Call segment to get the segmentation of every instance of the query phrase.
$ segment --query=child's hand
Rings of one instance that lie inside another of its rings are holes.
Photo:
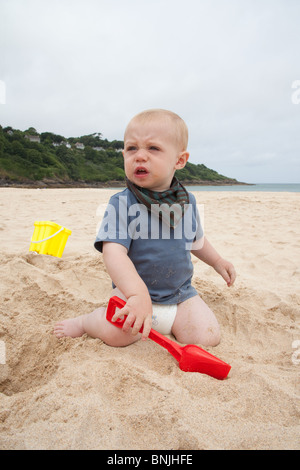
[[[129,297],[125,306],[115,314],[112,318],[113,322],[124,315],[128,315],[122,327],[123,331],[127,332],[132,326],[132,334],[135,335],[139,332],[142,326],[143,326],[142,340],[146,340],[148,336],[151,329],[152,323],[152,303],[149,294],[137,294]]]
[[[236,278],[236,274],[233,264],[228,261],[222,258],[219,258],[213,267],[217,273],[218,272],[221,275],[229,287],[232,286]]]

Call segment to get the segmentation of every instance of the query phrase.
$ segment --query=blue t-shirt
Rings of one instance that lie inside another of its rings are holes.
[[[199,248],[203,239],[203,232],[194,195],[189,193],[189,202],[182,218],[174,229],[170,227],[166,220],[162,221],[155,212],[148,210],[144,205],[139,203],[135,196],[128,188],[111,197],[95,241],[95,248],[101,252],[104,241],[119,243],[127,248],[129,257],[132,261],[138,273],[146,285],[153,303],[168,304],[177,304],[198,294],[196,290],[191,284],[193,272],[190,250],[195,247]]]

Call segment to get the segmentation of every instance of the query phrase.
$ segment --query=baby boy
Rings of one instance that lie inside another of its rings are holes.
[[[112,196],[95,242],[95,248],[102,252],[105,265],[114,285],[111,295],[116,295],[126,301],[126,305],[115,313],[113,320],[128,315],[122,329],[117,328],[106,320],[106,309],[101,307],[88,314],[62,321],[55,325],[54,332],[58,338],[66,336],[77,337],[85,333],[112,346],[125,346],[148,337],[151,327],[163,334],[171,334],[181,343],[214,346],[220,342],[220,328],[215,316],[192,285],[193,265],[191,259],[191,253],[215,269],[224,279],[228,286],[233,285],[236,275],[233,265],[219,255],[203,234],[194,196],[185,189],[175,176],[175,171],[184,168],[189,158],[187,149],[188,131],[185,123],[175,112],[159,109],[153,109],[141,113],[132,118],[125,131],[123,157],[127,188]],[[143,334],[139,332],[143,325]]]

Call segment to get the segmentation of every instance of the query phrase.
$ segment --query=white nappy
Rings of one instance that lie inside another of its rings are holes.
[[[177,304],[152,304],[153,313],[152,316],[152,328],[162,334],[167,335],[171,334],[172,327],[176,316],[177,310]]]

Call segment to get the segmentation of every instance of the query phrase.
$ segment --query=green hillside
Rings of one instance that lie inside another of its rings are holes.
[[[23,132],[14,128],[0,126],[0,185],[7,185],[20,184],[33,185],[42,184],[48,186],[66,186],[71,185],[75,186],[88,185],[107,186],[111,184],[123,184],[125,176],[124,172],[122,151],[123,141],[103,139],[101,133],[96,133],[79,137],[72,137],[68,138],[48,132],[38,134],[36,130],[32,127]],[[201,164],[196,165],[188,162],[185,168],[177,172],[178,179],[186,184],[238,184],[236,180],[223,176]]]

